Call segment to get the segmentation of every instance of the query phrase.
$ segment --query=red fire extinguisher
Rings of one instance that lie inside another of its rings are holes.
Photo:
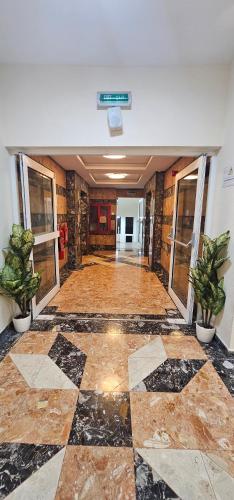
[[[64,234],[64,243],[67,244],[68,242],[68,227],[67,223],[65,223],[63,224]]]
[[[60,226],[59,231],[59,260],[63,260],[65,256],[65,252],[64,248],[65,238],[64,230],[62,226]]]

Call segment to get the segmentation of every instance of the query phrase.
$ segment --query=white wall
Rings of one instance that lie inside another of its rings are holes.
[[[225,139],[224,144],[217,158],[217,168],[214,196],[212,224],[212,233],[213,237],[224,231],[229,229],[231,232],[231,239],[229,247],[229,253],[231,262],[226,266],[225,277],[226,302],[224,310],[217,320],[217,331],[219,336],[228,348],[234,351],[234,186],[227,188],[223,188],[223,172],[225,167],[230,166],[234,166],[234,65],[233,63],[230,84],[229,96],[227,104],[227,115]]]
[[[139,211],[139,198],[118,198],[117,203],[117,215],[125,217],[138,217]]]
[[[222,145],[225,103],[229,69],[225,66],[167,67],[156,68],[96,67],[63,66],[3,65],[0,69],[0,106],[2,110],[4,124],[3,137],[4,145],[22,148],[28,146],[54,147],[113,146],[189,146],[214,147]],[[123,111],[124,135],[110,137],[107,126],[106,111],[97,111],[96,106],[96,94],[97,90],[131,90],[133,99],[132,111]]]
[[[8,245],[8,240],[13,220],[12,195],[12,191],[10,169],[10,157],[5,148],[0,144],[0,267],[2,267],[4,260],[2,252],[2,249]],[[0,295],[0,332],[8,325],[11,319],[13,311],[13,306],[11,301],[7,299]]]

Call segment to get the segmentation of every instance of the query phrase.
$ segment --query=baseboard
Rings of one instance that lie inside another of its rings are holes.
[[[218,334],[216,332],[215,336],[221,343],[225,350],[226,350],[226,354],[228,355],[229,354],[234,353],[234,350],[228,348],[224,341],[220,338]]]

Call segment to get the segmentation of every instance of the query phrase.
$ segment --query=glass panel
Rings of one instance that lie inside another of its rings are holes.
[[[126,225],[125,234],[133,234],[133,217],[126,217]]]
[[[40,234],[49,233],[54,231],[53,203],[53,186],[52,179],[28,167],[29,192],[31,217],[32,230],[34,234]]]
[[[175,231],[175,239],[180,242],[187,244],[192,238],[194,219],[195,205],[197,184],[198,170],[189,175],[181,179],[178,183],[177,206],[177,217]],[[173,273],[172,278],[172,288],[185,307],[187,304],[189,268],[191,257],[191,245],[185,247],[175,242],[174,251]]]
[[[90,232],[93,233],[97,233],[98,231],[98,207],[96,206],[91,206],[90,209]]]
[[[35,272],[41,272],[42,278],[40,287],[36,295],[36,302],[37,304],[53,289],[56,284],[56,278],[55,255],[55,244],[54,240],[51,240],[37,245],[33,247],[34,268]]]

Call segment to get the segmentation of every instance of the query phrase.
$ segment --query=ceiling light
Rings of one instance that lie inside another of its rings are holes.
[[[183,179],[188,180],[193,180],[198,179],[198,175],[192,174],[191,174],[187,176]]]
[[[125,179],[123,178],[127,177],[128,174],[124,173],[106,173],[108,174],[104,174],[111,179]]]
[[[106,154],[108,155],[103,155],[103,158],[114,160],[118,160],[126,158],[126,155],[114,154]]]

